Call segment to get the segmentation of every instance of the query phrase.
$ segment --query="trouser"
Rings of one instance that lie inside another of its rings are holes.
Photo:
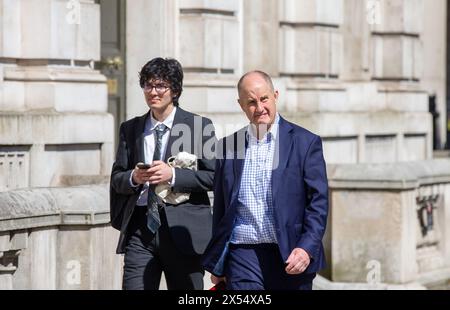
[[[242,245],[230,244],[229,251],[226,262],[224,271],[227,283],[227,289],[232,290],[312,290],[312,282],[316,274],[308,274],[290,275],[285,272],[285,264],[282,258],[277,244],[266,244]]]
[[[146,207],[136,206],[128,226],[124,262],[123,289],[128,290],[155,290],[159,289],[162,272],[164,272],[168,290],[203,290],[203,282],[204,270],[201,264],[199,255],[195,255],[189,256],[182,253],[177,249],[171,237],[164,210],[163,208],[160,212],[161,226],[154,235],[147,227]]]

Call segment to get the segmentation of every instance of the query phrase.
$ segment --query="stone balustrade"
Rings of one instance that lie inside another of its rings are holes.
[[[389,164],[330,165],[328,170],[330,190],[330,216],[327,231],[326,244],[330,265],[328,276],[333,282],[354,283],[383,283],[397,285],[419,284],[428,287],[447,287],[450,281],[450,159]]]
[[[122,256],[114,254],[119,233],[109,226],[109,187],[106,184],[63,188],[50,188],[19,190],[0,193],[0,289],[120,289],[122,280]]]

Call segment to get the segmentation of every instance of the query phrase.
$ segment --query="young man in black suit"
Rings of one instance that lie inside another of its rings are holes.
[[[140,84],[149,110],[146,114],[132,119],[121,124],[119,143],[115,162],[112,168],[110,193],[111,219],[112,226],[121,231],[117,253],[125,253],[123,284],[123,289],[158,289],[162,272],[164,272],[168,289],[203,289],[204,270],[201,265],[200,258],[211,236],[212,216],[207,191],[212,189],[214,173],[214,147],[216,139],[212,122],[208,119],[183,110],[179,106],[178,102],[182,92],[183,78],[182,67],[176,59],[155,58],[148,62],[140,71]],[[155,187],[159,184],[169,184],[174,193],[190,193],[189,200],[177,205],[165,203],[155,193]],[[196,155],[198,170],[175,168],[167,165],[167,159],[182,151]]]

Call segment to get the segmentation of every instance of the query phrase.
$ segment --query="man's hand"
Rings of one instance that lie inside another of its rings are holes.
[[[151,176],[150,169],[141,169],[136,166],[133,171],[132,178],[133,183],[138,185],[143,184],[144,184],[148,181]]]
[[[286,266],[285,270],[287,273],[292,275],[299,274],[303,273],[309,265],[310,263],[310,257],[308,253],[304,250],[301,248],[295,248],[292,252],[288,258],[286,262],[287,266]]]
[[[211,278],[210,276],[211,282],[215,285],[216,285],[221,282],[226,282],[226,278],[224,277],[217,277],[211,274]]]
[[[171,182],[173,175],[172,169],[169,165],[162,161],[154,161],[151,168],[148,171],[151,175],[148,180],[151,184],[157,184]]]

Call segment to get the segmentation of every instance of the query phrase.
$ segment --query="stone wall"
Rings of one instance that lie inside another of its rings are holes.
[[[329,167],[330,201],[330,217],[326,240],[330,269],[323,274],[334,282],[355,283],[384,283],[397,285],[420,284],[431,288],[440,287],[448,288],[450,280],[450,159],[409,163],[383,164],[333,165]]]
[[[423,0],[389,0],[371,1],[379,5],[372,9],[362,0],[282,0],[278,1],[240,0],[227,1],[187,0],[170,0],[162,7],[151,1],[129,1],[129,14],[136,18],[140,13],[164,10],[165,18],[155,17],[150,32],[145,20],[135,18],[126,20],[133,36],[139,35],[140,41],[128,39],[133,52],[129,58],[128,108],[130,117],[144,112],[146,108],[135,74],[149,58],[159,55],[178,57],[185,68],[186,74],[184,92],[180,101],[182,106],[189,110],[210,117],[214,122],[220,138],[245,125],[247,122],[237,103],[236,83],[243,72],[256,69],[265,70],[273,76],[276,88],[280,91],[278,110],[289,119],[319,134],[324,138],[325,157],[328,163],[379,163],[430,159],[432,155],[432,120],[428,110],[428,96],[432,91],[427,83],[422,85],[424,56],[436,50],[436,45],[424,46],[424,40],[430,41],[430,31],[423,32]],[[146,39],[153,47],[149,53],[141,46]],[[437,70],[428,69],[428,76]],[[434,5],[429,11],[438,10]]]
[[[81,1],[41,0],[20,0],[16,1],[0,0],[0,191],[30,187],[44,187],[61,185],[65,176],[76,175],[86,176],[95,175],[107,175],[111,169],[113,154],[113,121],[111,115],[107,114],[107,89],[105,77],[92,67],[95,60],[100,60],[100,14],[99,5],[92,0]],[[80,4],[69,7],[72,2]]]
[[[114,254],[118,238],[118,232],[109,226],[109,186],[101,185],[66,188],[56,188],[19,190],[0,193],[0,289],[120,289],[122,282],[122,256]]]

